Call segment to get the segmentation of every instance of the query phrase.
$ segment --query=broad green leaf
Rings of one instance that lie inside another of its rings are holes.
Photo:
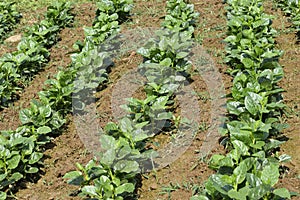
[[[111,166],[114,162],[116,158],[116,153],[114,148],[112,149],[110,149],[106,150],[104,154],[102,155],[101,160],[100,162],[105,165],[107,166]]]
[[[160,62],[160,66],[161,65],[165,67],[170,67],[172,63],[172,60],[170,58],[166,58]]]
[[[263,141],[256,141],[255,144],[250,144],[250,146],[256,149],[261,149],[265,146],[265,142]]]
[[[43,157],[43,153],[37,152],[35,152],[31,154],[30,157],[29,164],[33,164],[37,162]]]
[[[7,161],[8,169],[14,169],[18,166],[21,159],[21,155],[16,155],[14,156],[8,160]]]
[[[176,57],[177,59],[181,59],[186,57],[190,54],[187,52],[181,52],[177,54]]]
[[[97,197],[98,196],[97,192],[97,188],[94,186],[85,186],[82,188],[82,192],[85,194],[90,195],[93,197]]]
[[[4,180],[7,176],[7,173],[4,173],[0,174],[0,182]]]
[[[131,133],[131,132],[133,129],[131,122],[132,121],[128,118],[122,118],[119,122],[119,126],[122,132],[125,133]]]
[[[20,121],[23,123],[21,124],[26,124],[31,122],[31,116],[32,114],[30,110],[26,109],[22,110],[21,110],[19,115]]]
[[[72,171],[67,173],[62,177],[68,179],[73,179],[77,177],[82,175],[82,172],[78,171]]]
[[[115,148],[116,140],[115,141],[114,137],[108,135],[102,134],[100,137],[101,148],[108,150],[109,149],[113,149]]]
[[[118,159],[122,159],[126,156],[130,154],[132,149],[131,150],[130,146],[125,146],[119,149],[118,150],[117,155],[116,155]]]
[[[7,196],[8,195],[4,192],[0,191],[0,200],[6,200]]]
[[[247,173],[246,176],[247,181],[250,185],[252,187],[260,187],[258,186],[262,185],[262,183],[261,179],[258,178],[258,177],[251,173]]]
[[[9,181],[14,182],[18,181],[23,178],[23,175],[21,173],[17,172],[16,172],[9,177]]]
[[[215,189],[221,193],[225,195],[226,195],[228,194],[226,193],[232,189],[232,178],[230,176],[226,175],[217,174],[213,174],[209,179],[211,180],[213,184]]]
[[[247,196],[250,190],[249,191],[249,187],[245,186],[247,187],[244,187],[238,190],[239,191],[231,190],[228,192],[228,196],[232,199],[241,200],[247,200]]]
[[[115,194],[117,195],[121,194],[125,192],[132,193],[135,189],[135,188],[134,184],[130,183],[126,183],[120,186],[115,189]]]
[[[163,120],[172,119],[173,114],[170,112],[163,112],[158,114],[156,119],[159,120]]]
[[[269,185],[263,184],[259,186],[254,188],[251,188],[250,192],[248,194],[249,199],[254,200],[260,199],[267,194],[270,193],[271,189],[271,187]]]
[[[230,114],[233,114],[239,116],[243,111],[244,113],[245,109],[240,102],[237,102],[231,101],[227,103],[227,109]]]
[[[220,161],[224,159],[225,157],[225,156],[217,154],[215,154],[210,158],[209,163],[209,167],[214,169],[218,169],[220,166]]]
[[[291,196],[289,191],[285,188],[278,188],[280,189],[275,189],[273,192],[274,194],[282,198],[292,199],[291,198]]]
[[[231,43],[235,43],[237,41],[237,37],[234,35],[229,35],[231,36],[227,36],[224,40],[226,42]]]
[[[245,68],[250,69],[254,67],[254,62],[249,58],[243,58],[242,57],[241,62],[244,64]]]
[[[278,182],[279,174],[279,169],[277,165],[275,164],[270,164],[266,166],[265,166],[261,173],[261,179],[263,182],[263,183],[273,186]]]
[[[241,162],[234,170],[233,173],[235,176],[234,175],[236,183],[236,184],[240,184],[244,181],[246,177],[246,173],[248,170],[247,166],[245,162]]]
[[[81,184],[85,181],[83,175],[82,177],[82,172],[78,171],[73,171],[66,173],[63,177],[63,178],[68,179],[70,179],[66,182],[69,184],[74,185],[79,185],[77,186],[83,185]]]
[[[139,165],[136,161],[122,160],[120,161],[118,161],[114,166],[114,170],[121,172],[128,173],[134,173],[139,171]]]
[[[249,155],[249,151],[248,153],[249,148],[241,141],[237,140],[233,140],[235,141],[232,141],[232,143],[235,149],[237,149],[241,155],[246,156],[244,155]]]
[[[40,170],[36,167],[30,167],[30,168],[25,170],[26,173],[36,173]]]
[[[41,126],[43,127],[39,127],[37,130],[37,133],[40,134],[47,134],[51,132],[52,131],[50,127],[46,126]]]
[[[264,147],[265,150],[269,150],[272,149],[277,148],[282,144],[285,142],[273,139],[270,139],[269,142],[268,141]]]
[[[282,154],[284,155],[280,155],[279,158],[279,162],[290,162],[291,158],[291,156],[286,154]]]
[[[245,102],[244,103],[247,110],[253,115],[258,115],[260,113],[261,109],[260,101],[262,100],[262,97],[259,95],[255,93],[251,92],[249,92],[245,99]]]

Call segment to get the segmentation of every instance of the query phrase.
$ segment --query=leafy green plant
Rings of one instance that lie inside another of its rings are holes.
[[[118,17],[120,22],[124,22],[129,16],[131,9],[132,11],[133,5],[133,0],[104,0],[97,2],[98,9],[96,13],[97,16],[101,16],[103,14],[109,14],[107,15],[117,14]]]
[[[286,0],[288,1],[280,0],[273,0],[276,2],[277,6],[281,8],[290,18],[292,23],[292,27],[296,30],[298,38],[299,41],[300,37],[300,2],[297,0]]]
[[[290,192],[284,188],[274,188],[279,179],[280,171],[280,163],[289,161],[290,157],[285,155],[278,155],[277,149],[283,142],[278,139],[282,131],[287,125],[280,123],[281,112],[286,107],[282,102],[281,94],[284,90],[277,85],[283,77],[283,70],[277,61],[282,52],[275,49],[274,42],[275,31],[271,27],[271,17],[263,13],[262,1],[258,0],[254,1],[246,0],[240,1],[233,0],[227,1],[228,37],[224,40],[227,44],[227,54],[225,61],[233,68],[230,73],[234,75],[232,90],[227,103],[228,118],[225,124],[221,131],[222,135],[226,138],[223,143],[226,147],[227,155],[213,155],[208,166],[218,172],[209,178],[205,185],[205,190],[203,194],[196,196],[190,199],[286,199],[290,199]]]
[[[156,35],[160,38],[158,39],[151,39],[145,47],[140,49],[139,53],[144,56],[145,62],[139,66],[140,73],[146,77],[147,81],[145,86],[146,98],[143,100],[132,98],[128,99],[129,104],[121,106],[130,113],[121,119],[117,123],[109,122],[105,127],[105,133],[101,134],[100,141],[103,151],[85,166],[77,164],[77,171],[73,171],[66,174],[65,178],[69,179],[69,183],[81,186],[81,195],[92,198],[99,199],[116,199],[133,198],[137,181],[136,176],[144,169],[140,168],[146,164],[150,164],[149,169],[153,169],[152,159],[156,156],[155,152],[147,148],[146,143],[150,137],[154,136],[152,126],[160,121],[175,119],[170,111],[169,111],[173,104],[174,93],[186,79],[185,75],[187,75],[191,65],[186,58],[189,54],[188,50],[191,48],[191,35],[186,32],[180,33],[171,30],[166,33],[162,31]],[[77,46],[85,52],[95,48],[92,41],[86,41],[84,43]],[[108,13],[113,6],[109,3],[106,8],[104,5],[110,1],[102,1],[103,4],[102,11],[97,14]],[[84,60],[82,56],[85,53],[80,53],[73,56],[72,60]],[[171,126],[163,123],[161,127]],[[92,77],[95,72],[91,72],[90,77]],[[98,55],[96,50],[93,54]]]
[[[39,92],[39,98],[40,98],[42,102],[47,102],[51,108],[57,111],[61,112],[65,114],[71,111],[72,98],[71,97],[73,91],[74,93],[74,83],[73,83],[75,75],[76,70],[69,70],[65,71],[62,71],[58,72],[54,79],[50,79],[45,81],[46,86],[44,91]]]
[[[128,141],[124,138],[118,138],[118,140],[114,139],[114,137],[106,135],[102,135],[100,139],[103,150],[106,150],[101,156],[99,161],[92,160],[84,167],[79,164],[77,164],[79,171],[75,171],[67,173],[64,177],[69,179],[69,183],[77,185],[83,185],[81,191],[81,195],[86,195],[92,198],[108,200],[109,199],[117,199],[122,200],[126,193],[132,193],[135,189],[134,179],[137,173],[139,173],[139,163],[134,160],[140,157],[140,153],[137,149],[132,149]],[[93,185],[86,185],[91,183],[92,181]]]
[[[22,125],[14,131],[1,131],[0,138],[1,142],[0,147],[1,151],[0,158],[0,199],[7,199],[15,190],[15,188],[20,180],[23,180],[39,172],[39,169],[42,164],[42,160],[45,145],[51,141],[50,135],[59,132],[60,128],[66,123],[64,110],[55,110],[62,101],[62,98],[53,100],[53,95],[59,94],[64,98],[68,92],[66,82],[66,77],[59,73],[57,83],[53,80],[49,82],[48,92],[41,92],[40,96],[41,101],[36,100],[32,100],[29,108],[22,110],[19,114]],[[58,30],[62,28],[45,20],[42,25],[34,27],[31,31],[32,34],[27,33],[27,36],[22,39],[18,46],[18,50],[10,54],[5,54],[0,60],[0,80],[2,84],[0,88],[1,105],[7,105],[8,101],[12,99],[15,92],[19,89],[21,82],[33,73],[37,72],[46,61],[49,56],[49,51],[44,47],[47,45],[42,42],[56,41]],[[59,14],[63,12],[68,12],[69,7],[60,8]],[[55,30],[52,34],[48,34],[49,32],[45,29]],[[49,26],[44,29],[44,25]],[[63,90],[60,86],[64,87]]]
[[[193,4],[189,4],[182,0],[169,0],[171,1],[167,1],[167,14],[163,23],[163,26],[172,31],[180,32],[184,32],[185,30],[188,34],[192,35],[194,31],[194,26],[195,26],[199,16],[199,13],[195,12]]]
[[[18,11],[16,7],[15,2],[5,1],[3,1],[1,2],[0,3],[0,41],[4,41],[2,40],[5,39],[11,30],[12,31],[15,27],[18,22],[19,23],[20,20],[22,16]]]
[[[2,87],[0,87],[0,107],[9,105],[9,102],[15,99],[17,95],[17,91],[20,90],[25,83],[31,80],[32,76],[42,69],[45,65],[49,58],[50,53],[47,49],[54,45],[58,40],[58,32],[69,23],[73,22],[74,15],[70,14],[71,8],[69,3],[54,3],[54,5],[49,7],[45,15],[45,19],[40,22],[41,23],[28,28],[28,30],[17,47],[17,51],[3,55],[0,59],[0,82],[2,83]]]
[[[172,68],[179,72],[185,73],[189,73],[191,67],[191,63],[186,59],[189,54],[190,50],[192,46],[191,38],[184,32],[169,31],[161,30],[157,32],[158,39],[153,39],[155,38],[149,40],[144,47],[140,48],[137,52],[142,55],[145,59],[145,63],[159,63],[164,66],[169,70],[168,68]]]

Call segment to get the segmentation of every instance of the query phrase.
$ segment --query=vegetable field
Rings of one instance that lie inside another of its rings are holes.
[[[114,200],[219,200],[300,199],[300,81],[300,3],[296,0],[201,0],[39,0],[0,1],[0,199],[41,200],[93,199]]]

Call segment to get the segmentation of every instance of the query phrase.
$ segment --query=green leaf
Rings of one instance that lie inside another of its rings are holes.
[[[211,158],[209,162],[209,167],[214,169],[218,169],[220,166],[220,161],[224,159],[225,157],[224,155],[214,154]]]
[[[65,179],[73,179],[77,177],[82,175],[83,174],[79,171],[72,171],[67,173],[62,177]]]
[[[81,184],[85,181],[83,175],[82,177],[82,172],[78,171],[73,171],[66,173],[63,177],[63,178],[68,179],[70,179],[66,182],[69,184],[74,185],[79,185],[77,186],[83,185]]]
[[[278,188],[280,189],[275,189],[273,192],[274,194],[282,198],[292,199],[291,198],[291,196],[289,192],[286,188]]]
[[[37,152],[35,152],[31,154],[30,157],[29,164],[33,164],[37,162],[43,157],[43,153]]]
[[[257,94],[252,92],[248,92],[248,94],[245,99],[245,106],[248,111],[253,115],[258,115],[261,110],[261,107],[260,102],[262,99],[262,97],[261,96]]]
[[[172,63],[172,60],[170,58],[166,58],[160,62],[160,66],[161,65],[165,67],[170,67]]]
[[[264,147],[265,150],[268,150],[273,149],[278,147],[285,142],[273,139],[270,139],[269,142],[268,141]]]
[[[41,126],[43,127],[39,127],[37,130],[37,133],[40,134],[47,134],[51,132],[52,131],[50,127],[46,126]]]
[[[244,113],[245,109],[240,102],[236,102],[233,101],[229,102],[227,104],[227,109],[230,114],[233,114],[239,116],[243,111]]]
[[[271,164],[266,166],[265,166],[263,170],[262,169],[261,179],[263,182],[263,183],[273,186],[278,182],[279,174],[279,169],[277,165],[275,164]]]
[[[8,195],[4,192],[0,191],[0,200],[6,200],[7,196]]]
[[[7,173],[4,173],[0,174],[0,182],[4,180],[7,176]],[[2,166],[1,167],[2,169]]]
[[[31,116],[32,114],[30,110],[26,109],[22,110],[21,110],[19,115],[20,121],[23,123],[21,124],[26,124],[31,122]]]
[[[126,183],[120,186],[115,189],[115,194],[117,195],[121,194],[125,192],[132,193],[135,189],[135,188],[134,184],[130,183]]]
[[[258,177],[251,173],[247,173],[246,175],[246,179],[250,186],[254,188],[257,187],[261,186],[262,184],[261,178],[260,180]]]
[[[248,69],[253,68],[254,64],[254,62],[249,58],[242,58],[241,61],[244,65],[246,69],[247,68]]]
[[[173,115],[171,112],[163,112],[158,114],[156,119],[158,120],[162,120],[171,119]]]
[[[40,170],[36,167],[31,167],[28,169],[24,171],[27,173],[29,173],[33,174],[38,172]]]
[[[241,200],[247,200],[247,196],[250,190],[249,187],[245,186],[247,187],[244,187],[238,190],[239,191],[231,190],[228,192],[228,196],[232,199]]]
[[[240,154],[244,156],[245,155],[249,155],[248,149],[249,151],[249,149],[243,142],[238,140],[234,140],[233,142],[232,140],[233,147],[234,145],[234,148],[238,150]]]
[[[116,153],[114,147],[113,149],[109,149],[102,155],[100,163],[101,162],[103,164],[108,165],[106,166],[111,166],[114,162],[116,158]]]
[[[177,59],[181,59],[186,57],[190,54],[187,52],[181,52],[177,54],[176,53],[176,57]]]
[[[139,170],[139,165],[136,161],[122,160],[118,162],[114,165],[114,170],[121,172],[127,173],[131,173],[138,172]]]
[[[280,155],[279,158],[279,162],[290,162],[291,160],[291,156],[286,154],[282,154],[284,155]]]
[[[82,188],[82,192],[85,194],[90,195],[93,197],[97,197],[98,196],[97,192],[97,188],[94,186],[85,186]]]
[[[213,184],[214,189],[221,193],[225,195],[227,195],[227,192],[234,188],[232,188],[232,178],[230,176],[226,175],[217,174],[213,174],[209,179]]]
[[[21,155],[16,155],[14,156],[7,161],[8,169],[14,169],[18,166],[21,159]]]
[[[16,182],[23,178],[23,175],[21,173],[17,172],[15,172],[15,173],[10,176],[12,177],[9,177],[9,181],[13,183],[14,182]]]
[[[109,149],[114,149],[115,147],[115,143],[116,143],[115,139],[111,136],[102,134],[100,137],[101,148],[108,150]]]

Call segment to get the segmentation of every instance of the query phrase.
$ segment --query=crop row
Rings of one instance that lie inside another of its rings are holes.
[[[275,0],[276,3],[278,7],[280,7],[289,17],[290,15],[291,23],[292,21],[292,26],[297,32],[298,39],[300,39],[300,2],[297,0],[290,0],[286,1],[282,0]]]
[[[0,158],[0,199],[7,199],[8,193],[12,194],[15,190],[15,186],[21,179],[25,179],[34,174],[38,173],[42,165],[43,153],[45,149],[45,145],[51,141],[51,137],[61,132],[62,126],[66,123],[65,116],[72,111],[72,93],[76,92],[74,88],[74,82],[76,75],[88,60],[87,56],[93,52],[91,48],[93,45],[95,49],[99,41],[109,37],[118,27],[118,15],[114,14],[102,14],[105,13],[128,13],[129,7],[118,2],[114,4],[111,2],[104,1],[99,3],[97,13],[99,14],[94,21],[93,27],[88,29],[93,33],[85,32],[86,38],[81,49],[81,53],[74,54],[71,66],[67,70],[59,72],[54,79],[47,80],[45,89],[39,93],[39,100],[33,99],[29,108],[21,111],[19,115],[22,125],[14,131],[1,131],[0,140],[0,147],[1,151]],[[48,19],[52,19],[52,25],[54,22],[62,24],[67,22],[66,19],[71,20],[69,14],[69,4],[58,4],[49,8],[47,13]],[[51,37],[51,30],[45,29],[42,34],[48,33]],[[105,25],[113,25],[112,28],[103,29]],[[43,37],[39,37],[40,39],[54,41]],[[101,13],[98,11],[102,9],[106,9]],[[96,54],[97,60],[103,57],[98,58],[98,55]],[[58,10],[55,8],[65,8]],[[54,29],[58,29],[55,25]],[[44,23],[48,23],[46,20]]]
[[[70,3],[60,3],[56,2],[51,6],[49,6],[45,15],[45,19],[29,28],[22,38],[17,47],[17,50],[11,53],[4,54],[0,59],[0,107],[7,106],[11,100],[16,99],[16,93],[22,88],[24,84],[30,80],[32,76],[41,70],[49,60],[50,53],[48,49],[52,47],[59,39],[59,31],[63,28],[70,25],[73,21],[74,17],[71,13],[71,8]]]
[[[281,162],[290,160],[289,155],[279,155],[278,150],[280,146],[284,141],[279,140],[282,130],[287,126],[280,121],[282,110],[285,106],[282,101],[282,95],[283,89],[278,86],[278,82],[283,78],[283,68],[279,65],[278,60],[282,53],[281,51],[276,49],[274,38],[277,32],[271,27],[272,21],[272,16],[265,14],[263,8],[261,0],[227,0],[227,33],[228,37],[224,40],[227,44],[225,61],[231,68],[230,72],[233,76],[233,84],[227,105],[228,116],[222,131],[223,139],[221,143],[226,147],[227,155],[213,155],[208,165],[218,173],[211,175],[205,185],[205,190],[203,195],[197,195],[191,199],[235,199],[242,200],[251,199],[255,200],[262,199],[290,199],[290,192],[284,188],[273,188],[279,179]]]
[[[127,104],[121,106],[130,113],[122,117],[117,123],[111,122],[107,123],[99,138],[102,151],[92,160],[85,166],[77,163],[78,170],[67,173],[64,177],[69,179],[68,183],[81,186],[80,195],[103,200],[114,199],[134,198],[136,196],[135,191],[139,181],[138,175],[145,170],[153,169],[154,165],[148,166],[158,154],[152,149],[147,147],[147,142],[162,130],[166,128],[170,128],[171,120],[173,119],[172,108],[174,101],[174,94],[188,76],[191,64],[187,59],[190,49],[192,45],[191,40],[193,27],[198,14],[194,12],[194,8],[192,4],[188,4],[180,0],[171,0],[167,2],[167,14],[162,25],[164,28],[156,33],[156,37],[149,40],[144,47],[141,48],[136,51],[144,57],[144,62],[138,68],[139,73],[146,78],[146,82],[144,86],[144,91],[146,95],[145,99],[129,98]]]
[[[15,27],[17,24],[18,23],[19,23],[22,16],[17,10],[16,6],[14,2],[5,1],[1,1],[0,4],[0,41],[3,41],[7,36]]]

